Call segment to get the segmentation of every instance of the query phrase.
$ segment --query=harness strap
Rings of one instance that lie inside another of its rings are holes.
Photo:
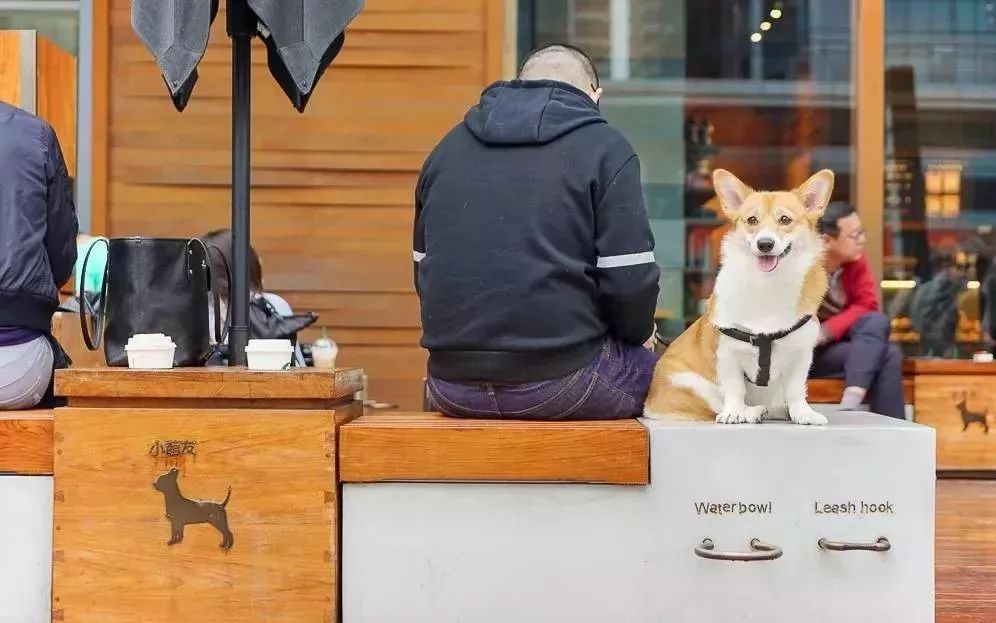
[[[758,348],[758,370],[757,377],[754,381],[747,377],[748,381],[760,387],[767,387],[770,380],[771,356],[774,342],[791,334],[804,326],[812,319],[812,315],[806,315],[801,318],[789,329],[774,333],[760,334],[755,334],[735,328],[718,328],[719,332],[733,339],[750,344]]]

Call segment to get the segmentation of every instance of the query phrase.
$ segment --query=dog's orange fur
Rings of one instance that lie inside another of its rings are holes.
[[[679,372],[694,372],[713,383],[717,381],[716,364],[719,332],[713,321],[714,303],[718,294],[714,291],[708,300],[706,312],[673,342],[658,362],[646,403],[648,410],[667,414],[668,419],[713,421],[717,415],[697,394],[685,388],[675,386],[669,382],[670,375]],[[744,186],[744,193],[747,197],[741,209],[734,213],[723,209],[733,229],[741,228],[751,231],[765,227],[789,230],[796,227],[807,227],[815,231],[821,212],[807,212],[802,203],[811,179],[794,191],[759,192]],[[828,277],[821,257],[808,271],[797,304],[799,315],[816,315],[828,288]],[[787,226],[779,224],[778,219],[786,212],[793,222]],[[752,215],[758,219],[757,223],[749,224],[748,220]],[[717,175],[732,175],[724,171],[716,171]]]

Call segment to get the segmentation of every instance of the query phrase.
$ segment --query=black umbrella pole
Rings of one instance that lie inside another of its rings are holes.
[[[232,192],[232,280],[230,292],[231,326],[229,337],[230,352],[229,359],[231,366],[247,366],[246,348],[249,338],[249,277],[250,201],[251,50],[252,35],[244,32],[234,32],[233,37],[232,145],[233,149]]]

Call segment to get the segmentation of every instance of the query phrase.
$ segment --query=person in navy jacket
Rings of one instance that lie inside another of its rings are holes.
[[[52,318],[59,304],[59,287],[70,279],[77,256],[78,224],[71,181],[56,134],[50,125],[25,111],[0,102],[0,410],[29,408],[52,400],[52,369],[68,365],[68,358],[50,334]]]

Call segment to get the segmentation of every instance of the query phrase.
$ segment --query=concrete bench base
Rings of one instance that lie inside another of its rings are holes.
[[[48,623],[51,619],[51,583],[53,480],[51,476],[22,476],[0,475],[0,498],[3,502],[3,511],[0,515],[0,623]]]
[[[650,438],[650,485],[491,483],[444,482],[343,484],[343,622],[348,623],[403,621],[410,623],[607,622],[655,623],[661,621],[804,621],[815,623],[902,621],[910,623],[933,622],[934,434],[930,428],[869,414],[837,413],[825,429],[775,423],[756,426],[647,422]],[[733,562],[703,558],[694,552],[709,538],[717,551],[748,552],[753,538],[781,547],[783,556],[771,561]],[[822,551],[818,540],[873,543],[888,537],[891,551]]]

